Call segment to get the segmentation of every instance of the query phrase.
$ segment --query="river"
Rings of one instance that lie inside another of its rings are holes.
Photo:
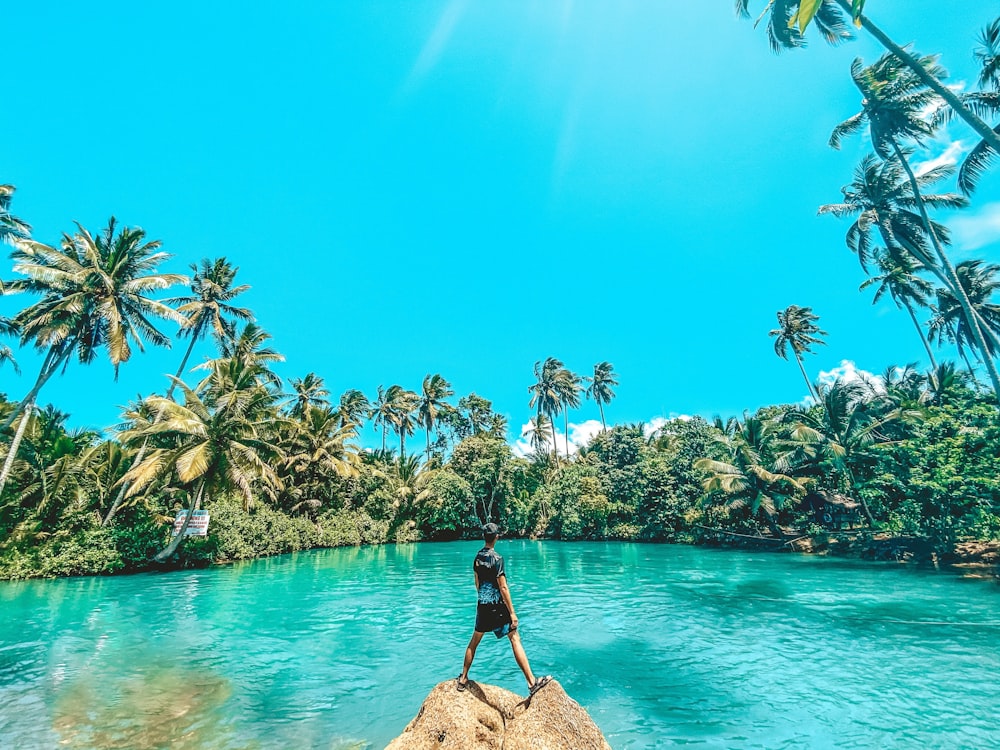
[[[979,748],[1000,747],[1000,585],[947,572],[804,556],[623,543],[542,543],[500,540],[525,646],[536,674],[552,673],[591,714],[616,750],[691,744],[707,748]],[[226,749],[311,748],[330,750],[381,748],[402,730],[436,682],[457,676],[475,612],[471,560],[480,544],[465,542],[322,550],[209,569],[119,577],[0,583],[0,748]],[[526,692],[507,643],[489,636],[480,647],[470,678]]]

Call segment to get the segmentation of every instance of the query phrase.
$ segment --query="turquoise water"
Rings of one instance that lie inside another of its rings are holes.
[[[1000,586],[947,573],[790,555],[758,554],[664,545],[501,542],[526,649],[536,673],[552,673],[591,713],[615,749],[689,745],[711,748],[851,748],[1000,747]],[[475,613],[471,560],[479,545],[470,542],[319,551],[193,572],[0,584],[0,748],[381,748],[404,728],[434,684],[457,674]],[[471,677],[525,692],[507,643],[489,637],[480,648]]]

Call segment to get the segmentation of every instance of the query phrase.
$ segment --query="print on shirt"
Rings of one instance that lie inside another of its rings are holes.
[[[490,548],[483,548],[477,555],[474,562],[474,568],[479,580],[478,600],[479,604],[499,604],[502,600],[497,578],[505,574],[503,558]]]

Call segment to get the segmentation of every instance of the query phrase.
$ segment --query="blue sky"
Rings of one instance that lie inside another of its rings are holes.
[[[626,423],[679,414],[726,415],[806,396],[797,367],[775,356],[769,336],[777,311],[791,304],[812,306],[830,336],[806,364],[814,378],[846,361],[871,372],[924,357],[906,314],[856,291],[864,276],[843,241],[847,223],[815,215],[818,205],[836,201],[868,145],[855,137],[838,153],[825,144],[832,128],[860,107],[848,70],[854,56],[874,60],[882,51],[865,37],[834,50],[813,37],[808,50],[773,56],[763,31],[735,18],[731,2],[474,2],[467,0],[384,2],[170,3],[16,3],[4,9],[8,105],[0,122],[0,181],[18,186],[12,209],[35,227],[35,238],[53,243],[77,221],[96,231],[111,217],[142,227],[175,256],[167,271],[222,254],[240,267],[239,280],[254,287],[244,298],[287,361],[277,369],[286,378],[317,372],[333,392],[398,383],[417,390],[425,373],[441,372],[461,395],[475,390],[510,418],[513,438],[530,416],[527,391],[534,361],[554,355],[583,375],[602,359],[613,362],[622,380],[608,419]],[[1000,11],[999,3],[868,0],[870,16],[896,39],[940,54],[954,84],[974,81],[973,42],[978,30]],[[164,386],[184,348],[135,355],[114,383],[111,365],[75,366],[42,393],[81,426],[112,426],[126,401]],[[955,258],[999,259],[1000,213],[996,176],[986,179],[966,213],[938,216],[956,230]],[[918,159],[951,158],[975,142],[965,125],[955,124]],[[0,390],[21,397],[40,361],[24,351],[21,377],[0,369]],[[598,416],[591,403],[570,418],[578,423]],[[0,312],[11,314],[23,300],[0,300]]]

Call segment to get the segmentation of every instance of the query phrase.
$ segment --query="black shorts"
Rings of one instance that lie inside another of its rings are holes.
[[[487,604],[481,603],[477,605],[477,611],[475,631],[484,633],[490,631],[494,632],[498,639],[509,632],[509,627],[512,621],[509,611],[504,602],[493,604]]]

